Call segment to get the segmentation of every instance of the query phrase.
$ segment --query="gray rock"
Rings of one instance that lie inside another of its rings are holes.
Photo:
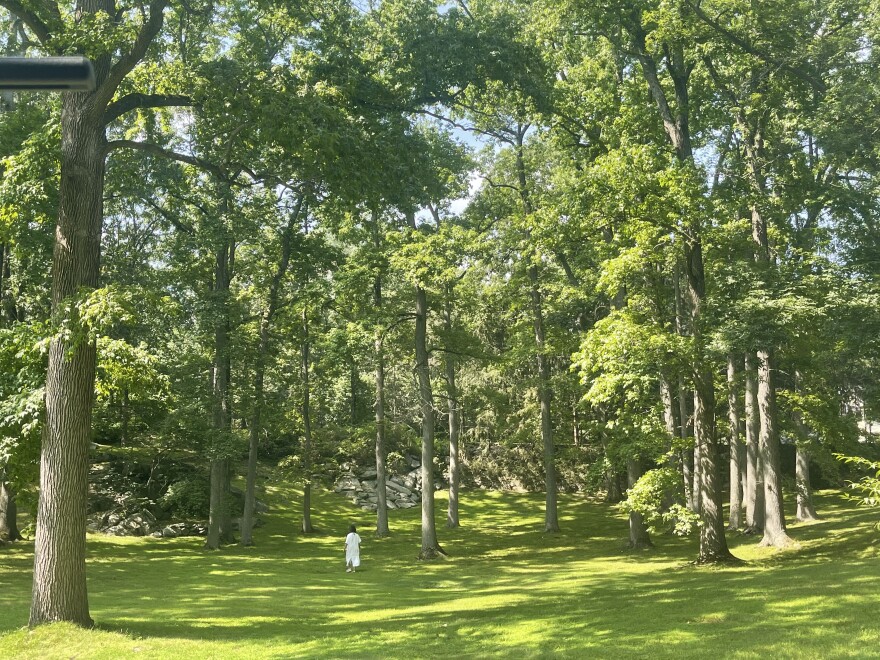
[[[259,514],[264,514],[269,512],[270,509],[267,503],[257,500],[255,502],[255,512]]]
[[[156,538],[163,538],[163,532],[161,531],[157,531],[150,534],[151,537]]]
[[[411,496],[412,492],[408,487],[404,486],[393,481],[389,481],[387,485],[390,488],[406,496]]]
[[[159,533],[162,537],[169,538],[175,538],[180,535],[179,530],[175,529],[171,526],[167,526]]]
[[[368,479],[375,478],[377,475],[377,471],[374,469],[369,469],[365,471],[360,475],[361,480],[362,479]]]

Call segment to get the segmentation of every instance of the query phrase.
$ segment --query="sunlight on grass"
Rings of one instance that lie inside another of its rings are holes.
[[[817,499],[825,518],[817,523],[789,527],[799,546],[780,551],[758,547],[759,537],[730,534],[731,551],[747,562],[735,567],[695,567],[695,540],[659,536],[652,551],[632,552],[626,549],[626,516],[601,503],[570,496],[559,498],[564,524],[561,534],[543,533],[543,496],[536,494],[469,492],[462,497],[462,528],[444,528],[444,493],[437,492],[438,533],[449,558],[434,562],[418,562],[420,522],[418,509],[391,512],[392,537],[375,540],[373,515],[353,508],[338,494],[314,492],[316,534],[307,536],[300,532],[299,492],[276,483],[265,494],[272,508],[250,548],[231,546],[218,552],[205,551],[200,537],[166,540],[89,536],[89,599],[98,629],[88,631],[61,624],[26,630],[32,563],[32,543],[18,543],[0,551],[0,658],[138,658],[445,657],[644,657],[659,658],[876,657],[880,628],[876,615],[876,595],[880,590],[876,516],[826,492]],[[362,569],[352,575],[344,572],[342,538],[351,521],[358,525],[364,540]]]

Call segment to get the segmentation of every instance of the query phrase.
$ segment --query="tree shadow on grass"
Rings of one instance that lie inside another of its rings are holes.
[[[875,561],[863,555],[870,546],[872,511],[859,511],[835,497],[821,497],[826,520],[791,528],[801,547],[777,553],[763,551],[762,559],[736,568],[696,568],[686,565],[697,549],[693,540],[659,537],[653,554],[624,554],[626,521],[605,505],[567,497],[562,506],[567,523],[560,534],[543,534],[543,498],[540,494],[464,493],[461,510],[464,527],[441,532],[441,540],[453,555],[448,560],[426,563],[416,561],[420,525],[418,509],[392,512],[392,537],[377,540],[365,537],[363,571],[346,575],[342,558],[342,534],[350,521],[366,532],[372,514],[353,509],[339,495],[315,493],[315,510],[328,533],[308,536],[299,532],[299,511],[283,504],[283,498],[295,499],[296,492],[279,492],[252,548],[229,547],[213,553],[202,549],[202,539],[134,540],[90,537],[89,585],[92,613],[102,628],[148,637],[232,642],[270,640],[280,656],[397,655],[418,647],[420,655],[448,655],[452,648],[482,655],[599,655],[603,657],[703,656],[722,648],[749,657],[774,649],[785,656],[788,641],[810,634],[827,648],[841,647],[877,629],[872,617],[852,604],[871,602],[880,587]],[[10,590],[0,589],[0,612],[11,606],[25,623],[30,567],[26,548],[10,564],[0,555],[4,570],[11,565],[14,577]],[[733,550],[753,550],[758,538],[741,536],[730,539]],[[438,524],[443,516],[442,501],[438,500]]]

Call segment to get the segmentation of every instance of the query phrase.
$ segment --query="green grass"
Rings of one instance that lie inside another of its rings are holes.
[[[542,495],[467,491],[461,501],[462,528],[450,532],[443,526],[445,501],[438,492],[438,534],[450,558],[430,563],[419,562],[419,508],[391,512],[392,538],[373,540],[374,514],[357,510],[334,493],[318,492],[314,498],[314,522],[322,531],[308,537],[299,532],[298,494],[277,484],[266,496],[273,507],[251,548],[230,547],[213,553],[202,550],[202,539],[125,539],[95,535],[89,537],[89,599],[97,629],[89,631],[58,624],[27,631],[33,544],[23,543],[0,549],[0,658],[214,658],[365,657],[418,658],[457,657],[744,658],[818,658],[879,657],[880,534],[872,528],[878,512],[854,507],[832,492],[817,497],[822,522],[790,526],[799,547],[780,552],[758,548],[754,537],[729,536],[733,552],[748,562],[733,568],[696,567],[689,563],[697,555],[694,541],[660,536],[653,551],[634,553],[625,550],[626,518],[606,505],[571,496],[560,497],[561,534],[544,535]],[[364,540],[362,571],[345,574],[342,542],[349,523],[355,521]]]

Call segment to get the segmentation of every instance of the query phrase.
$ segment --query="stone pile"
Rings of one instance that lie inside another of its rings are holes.
[[[91,532],[101,532],[109,535],[120,536],[145,536],[155,532],[161,528],[153,514],[148,509],[126,516],[117,512],[106,512],[94,514],[87,520],[87,530]]]
[[[375,469],[368,469],[358,473],[354,466],[346,465],[343,472],[334,484],[334,491],[346,497],[355,505],[366,511],[376,511],[378,507],[377,483],[376,479],[377,473]],[[410,471],[400,474],[390,475],[386,480],[386,505],[388,509],[404,509],[420,505],[422,484],[421,469],[418,459],[410,457],[407,461]],[[442,488],[438,480],[435,484],[436,489]]]

